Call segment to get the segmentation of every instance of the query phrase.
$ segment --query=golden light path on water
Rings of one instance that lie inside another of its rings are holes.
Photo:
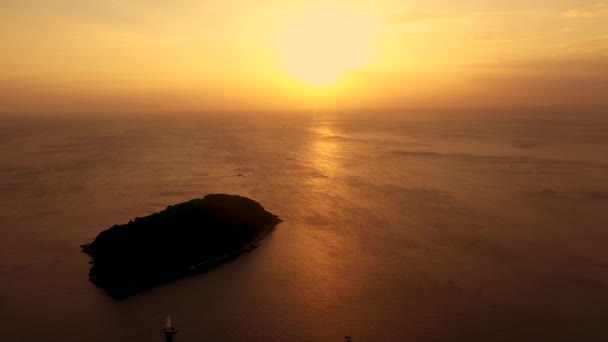
[[[344,267],[335,255],[344,249],[344,237],[340,230],[333,229],[342,199],[349,196],[345,188],[339,186],[337,181],[343,173],[339,160],[345,157],[342,147],[336,139],[336,135],[330,126],[321,126],[310,128],[310,138],[305,149],[305,165],[309,165],[314,171],[314,177],[308,177],[304,179],[301,185],[310,195],[307,210],[313,214],[308,217],[305,223],[321,228],[316,230],[301,240],[308,240],[309,246],[303,250],[303,261],[300,265],[303,277],[307,279],[315,279],[315,286],[309,287],[305,290],[295,292],[299,297],[300,307],[311,309],[311,317],[330,316],[339,305],[341,296],[348,295],[351,289],[347,284],[352,280],[346,279],[340,271]]]

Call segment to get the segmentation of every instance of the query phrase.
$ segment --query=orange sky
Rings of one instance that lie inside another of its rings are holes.
[[[176,0],[172,2],[156,0],[106,1],[68,0],[0,0],[0,112],[115,112],[308,109],[327,108],[451,108],[563,106],[608,107],[608,3],[576,0],[516,0],[507,2],[494,0],[413,1],[366,0],[358,1],[251,0],[215,1]]]

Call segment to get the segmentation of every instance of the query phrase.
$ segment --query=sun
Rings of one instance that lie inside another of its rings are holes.
[[[364,67],[370,62],[372,49],[371,44],[371,26],[364,16],[337,10],[319,10],[301,13],[285,24],[281,31],[278,47],[281,66],[288,75],[295,80],[315,86],[326,86],[337,83],[346,71]]]

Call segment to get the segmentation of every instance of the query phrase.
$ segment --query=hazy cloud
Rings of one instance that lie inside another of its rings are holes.
[[[597,3],[573,9],[563,14],[563,16],[569,18],[599,18],[608,17],[608,3]]]
[[[495,42],[500,43],[504,43],[522,41],[531,40],[540,38],[539,36],[529,35],[517,36],[507,37],[503,37],[487,35],[475,35],[468,38],[471,41]]]
[[[458,108],[474,107],[481,108],[523,108],[527,107],[568,108],[608,108],[608,57],[594,53],[575,53],[570,50],[550,56],[518,59],[506,59],[489,62],[473,62],[463,65],[463,74],[454,76],[454,87],[442,87],[432,81],[445,76],[438,72],[421,75],[411,72],[406,75],[402,74],[363,71],[350,73],[352,84],[364,84],[366,89],[370,89],[362,96],[369,96],[370,102],[381,103],[387,107],[410,107],[415,108],[428,106]],[[517,143],[517,147],[524,149],[534,148],[533,144],[527,141]],[[415,82],[416,86],[405,90],[403,84]]]
[[[441,14],[419,13],[400,13],[386,18],[386,22],[394,24],[399,24],[415,22],[421,21],[436,20],[444,20],[457,18],[453,16]]]
[[[608,35],[603,36],[593,37],[588,39],[576,40],[567,42],[561,45],[561,48],[571,53],[578,54],[608,54]]]
[[[488,103],[502,103],[506,101],[516,106],[550,104],[554,106],[592,107],[603,108],[608,107],[608,101],[605,94],[608,94],[608,73],[603,70],[608,70],[608,59],[590,54],[572,54],[567,57],[538,59],[539,60],[507,63],[483,70],[479,68],[480,73],[470,79],[475,90],[471,93],[481,102],[482,100]]]

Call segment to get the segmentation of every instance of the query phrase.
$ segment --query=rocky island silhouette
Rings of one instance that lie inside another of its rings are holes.
[[[144,217],[135,219],[126,224],[116,225],[100,233],[92,243],[81,246],[83,252],[92,256],[89,278],[91,282],[103,288],[114,298],[123,298],[142,290],[181,277],[201,272],[236,257],[242,253],[256,248],[260,240],[275,228],[281,221],[278,217],[264,209],[261,204],[251,199],[235,195],[212,194],[200,199],[195,199],[168,207],[163,211]]]

